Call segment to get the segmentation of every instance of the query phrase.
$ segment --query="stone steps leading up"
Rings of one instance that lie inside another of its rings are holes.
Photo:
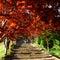
[[[43,50],[38,49],[35,47],[34,47],[27,43],[28,44],[23,44],[18,48],[13,49],[13,54],[14,54],[12,59],[10,60],[60,60],[58,59],[57,59],[51,55],[48,55],[50,54],[45,52],[47,51],[42,52]]]

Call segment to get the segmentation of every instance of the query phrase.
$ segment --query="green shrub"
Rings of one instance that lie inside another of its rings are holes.
[[[37,37],[35,40],[37,45],[41,47],[43,50],[43,48],[47,49],[47,43],[48,41],[48,45],[50,53],[54,55],[59,56],[60,54],[60,32],[59,34],[60,31],[56,31],[52,32],[51,30],[46,30],[45,34],[44,32],[41,32],[42,36]]]

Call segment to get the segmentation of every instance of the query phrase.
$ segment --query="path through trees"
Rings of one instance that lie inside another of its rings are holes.
[[[13,49],[13,54],[12,57],[6,58],[6,60],[10,59],[9,60],[60,60],[50,55],[49,57],[49,54],[45,52],[42,52],[43,50],[37,49],[37,47],[33,47],[30,43],[23,43],[23,40],[21,42],[20,41],[17,41],[18,44],[16,45],[15,49]],[[20,44],[21,43],[21,44]]]

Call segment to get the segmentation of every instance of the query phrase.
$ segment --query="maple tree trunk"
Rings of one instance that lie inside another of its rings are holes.
[[[7,55],[7,51],[9,48],[9,44],[10,42],[7,36],[4,41],[5,48],[5,52],[6,54],[4,55]]]
[[[49,43],[48,39],[46,40],[47,44],[47,49],[49,53]]]

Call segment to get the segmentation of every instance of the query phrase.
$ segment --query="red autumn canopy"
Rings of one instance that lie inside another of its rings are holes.
[[[40,31],[44,31],[48,29],[56,30],[60,30],[60,0],[54,0],[56,1],[48,0],[31,0],[33,1],[27,0],[0,0],[0,29],[1,27],[0,32],[2,38],[2,35],[7,33],[9,38],[12,40],[16,39],[18,37],[23,36],[27,34],[28,36],[28,40],[29,38],[30,40],[31,36],[36,36],[40,35]],[[3,28],[2,25],[2,21],[5,19],[6,21],[6,23]]]

